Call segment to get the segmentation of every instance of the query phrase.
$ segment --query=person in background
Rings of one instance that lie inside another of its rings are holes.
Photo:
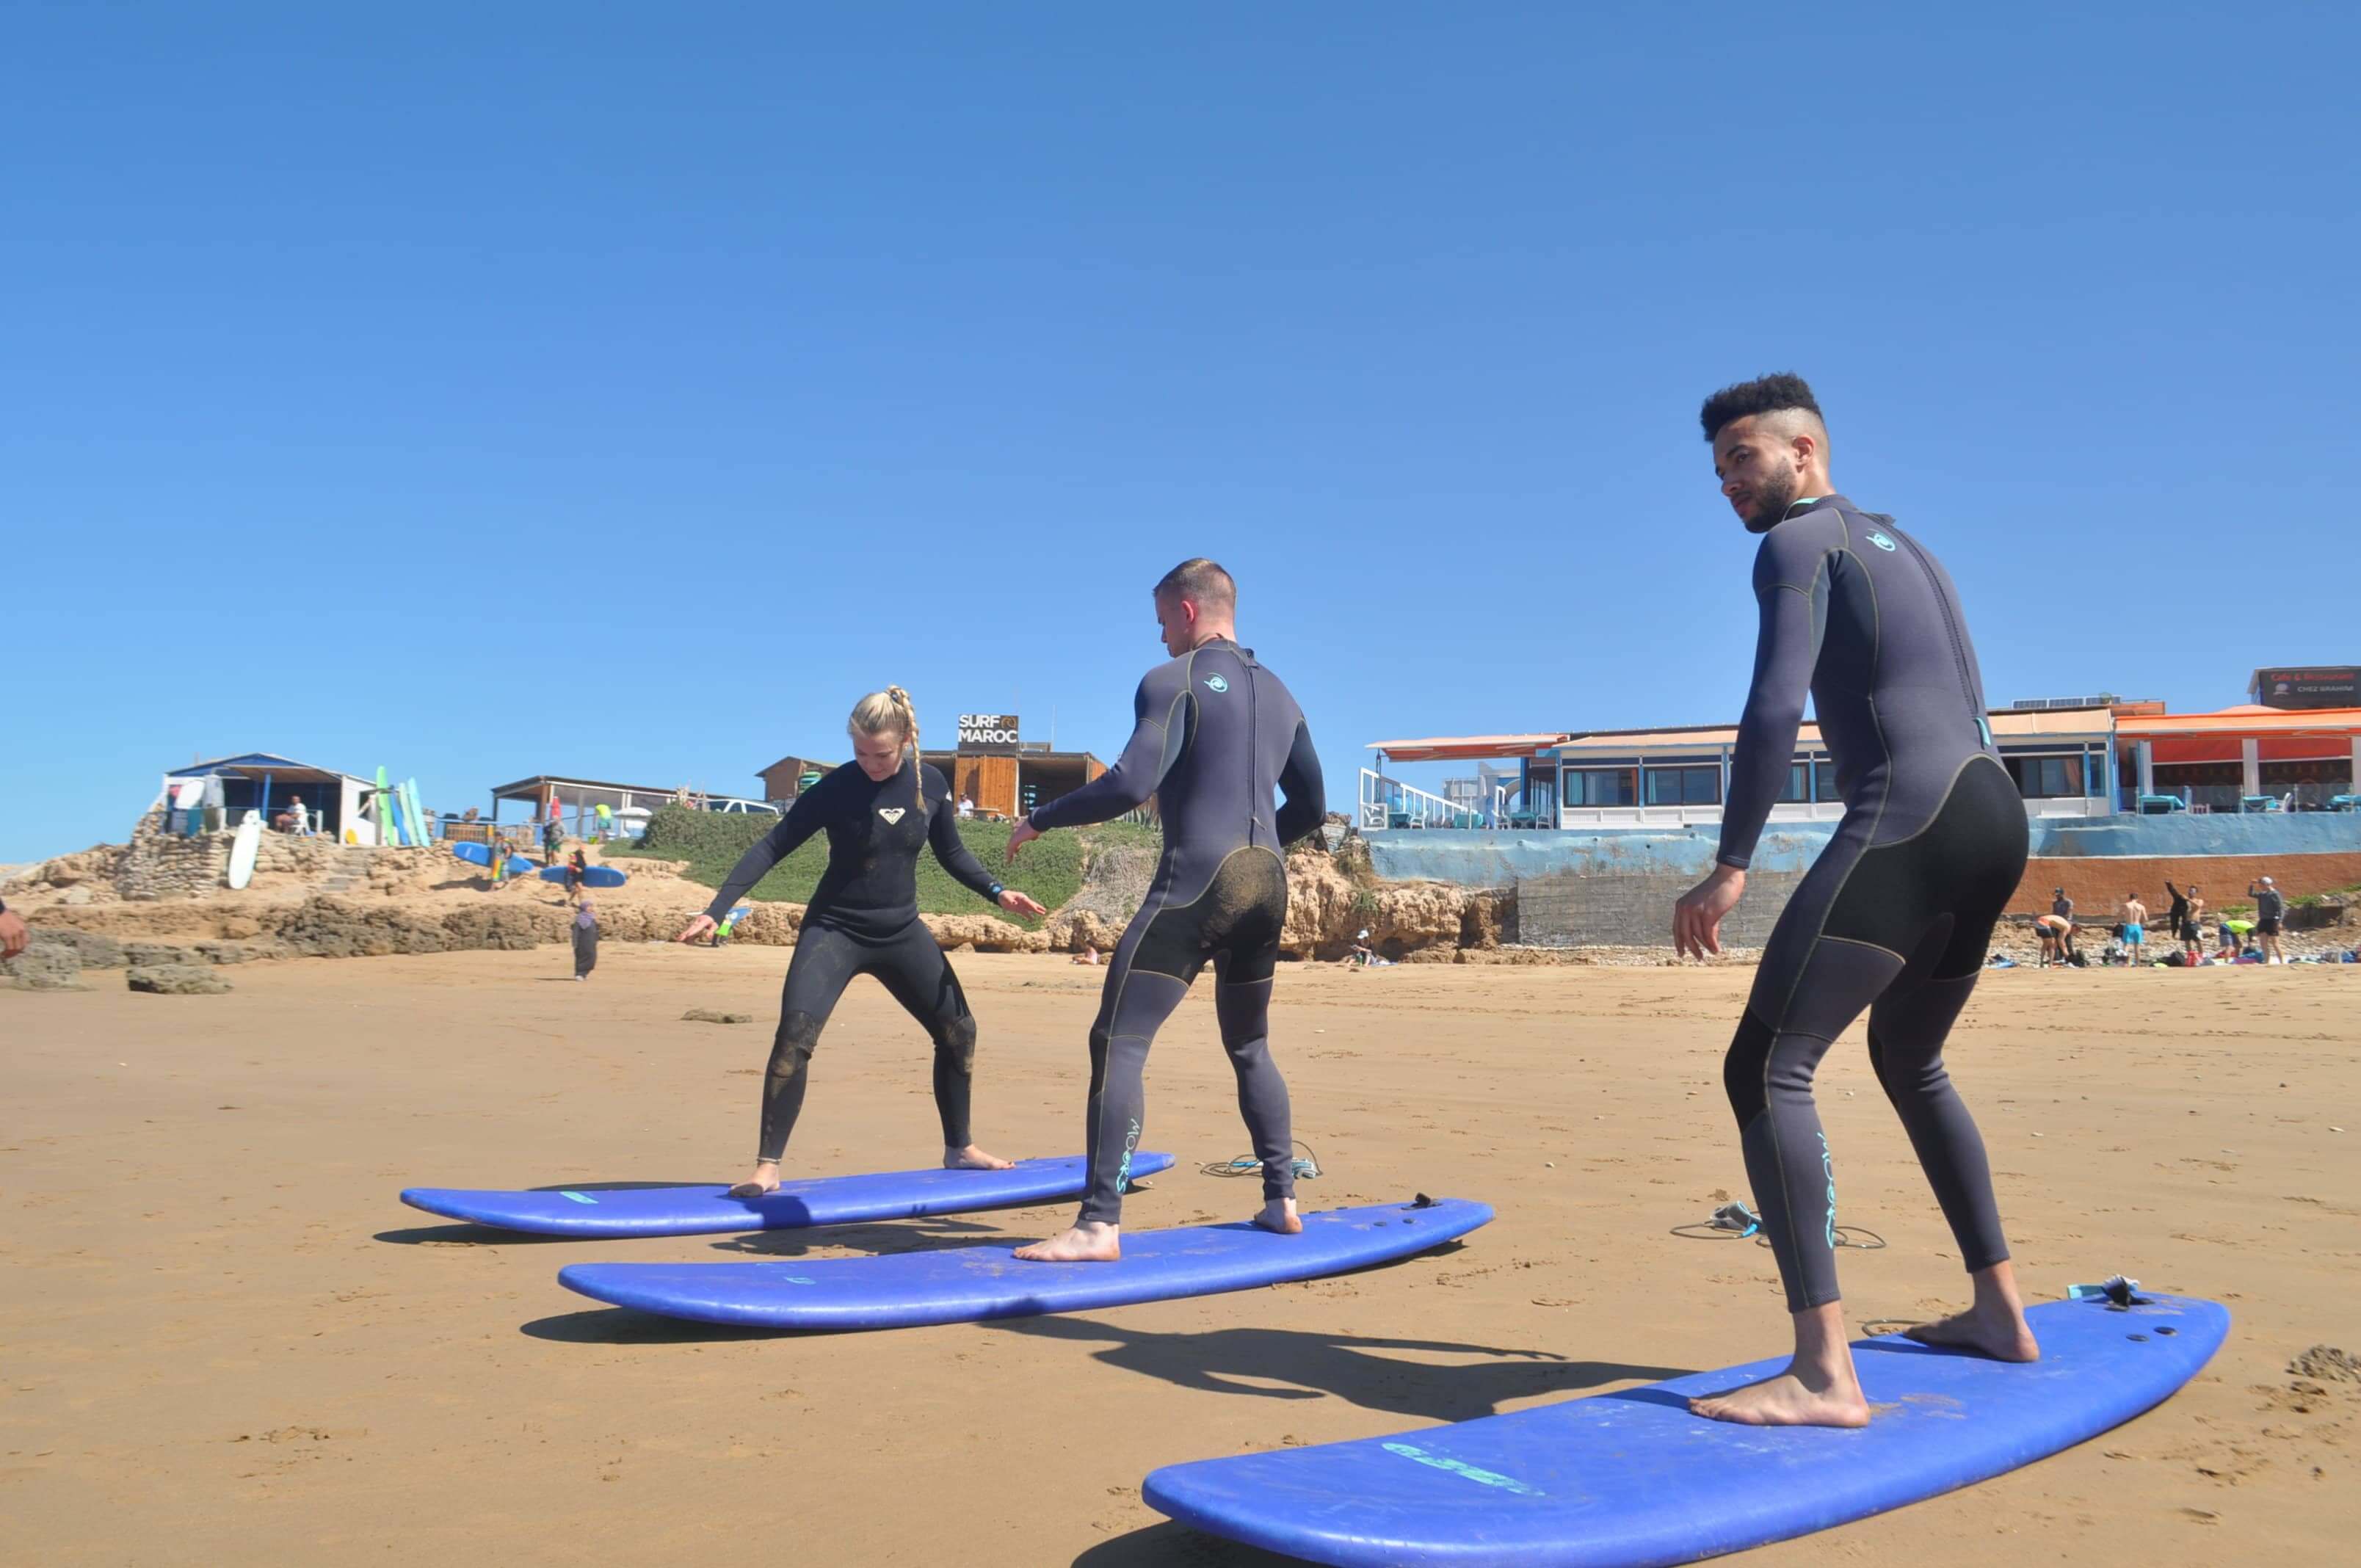
[[[734,927],[751,913],[751,905],[741,905],[732,908],[716,927],[710,941],[710,946],[717,948],[726,946],[734,933]]]
[[[2074,912],[2074,902],[2066,895],[2065,890],[2061,887],[2053,889],[2053,900],[2050,914],[2071,923]]]
[[[2266,964],[2284,964],[2286,960],[2279,942],[2285,910],[2284,897],[2270,876],[2262,876],[2258,882],[2250,883],[2248,894],[2257,902],[2256,931]]]
[[[586,981],[597,965],[598,933],[591,900],[586,896],[581,899],[573,920],[571,933],[575,967],[574,979],[578,981]]]
[[[13,958],[25,950],[29,941],[29,930],[21,916],[8,912],[4,902],[0,902],[0,959]]]
[[[2123,927],[2121,938],[2133,964],[2144,963],[2145,927],[2148,913],[2136,893],[2127,892],[2119,915]]]
[[[566,865],[565,873],[565,888],[568,899],[578,903],[587,879],[588,863],[586,851],[577,846]]]
[[[289,832],[295,837],[310,837],[312,833],[308,810],[304,806],[299,794],[289,797]]]
[[[2238,935],[2233,930],[2227,914],[2217,915],[2217,961],[2233,961],[2238,955],[2240,945]]]
[[[2176,902],[2185,895],[2187,909],[2178,929],[2187,964],[2194,965],[2204,958],[2202,919],[2204,912],[2204,902],[2196,884],[2191,883],[2182,894],[2176,894]]]
[[[957,802],[957,816],[959,819],[967,820],[973,817],[975,808],[972,799],[963,794]]]
[[[562,850],[564,834],[562,825],[556,817],[550,817],[545,820],[542,832],[542,837],[546,864],[557,865]]]
[[[2036,917],[2034,924],[2037,936],[2040,943],[2039,967],[2045,969],[2066,960],[2071,928],[2070,922],[2060,916],[2050,915]]]

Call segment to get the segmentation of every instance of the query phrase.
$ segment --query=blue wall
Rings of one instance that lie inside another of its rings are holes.
[[[1477,886],[1500,886],[1550,872],[1674,874],[1701,878],[1711,869],[1719,840],[1718,827],[1530,831],[1389,829],[1365,831],[1377,873],[1389,879],[1441,881]],[[2361,852],[2361,814],[2299,814],[2128,816],[2035,820],[2030,852],[2037,857],[2171,857]],[[1834,823],[1777,823],[1765,829],[1753,861],[1760,871],[1800,872],[1822,851]]]

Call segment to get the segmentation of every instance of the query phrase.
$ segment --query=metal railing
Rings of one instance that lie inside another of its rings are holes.
[[[1497,792],[1493,812],[1476,810],[1363,767],[1359,772],[1359,790],[1356,820],[1362,829],[1409,828],[1484,828],[1503,818],[1506,791]]]

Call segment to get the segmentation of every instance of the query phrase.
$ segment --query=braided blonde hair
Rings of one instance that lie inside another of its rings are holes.
[[[918,757],[920,729],[912,701],[906,689],[896,685],[866,696],[854,706],[848,723],[848,732],[872,736],[898,731],[904,738],[905,747],[914,759],[914,778],[918,813],[923,817],[927,811],[923,777],[923,762]]]

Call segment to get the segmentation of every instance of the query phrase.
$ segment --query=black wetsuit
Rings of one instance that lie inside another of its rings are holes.
[[[2171,900],[2168,919],[2169,926],[2175,938],[2184,940],[2200,939],[2201,934],[2194,929],[2190,918],[2191,906],[2189,895],[2168,880],[2165,884]]]
[[[765,1079],[758,1158],[780,1159],[803,1101],[810,1058],[833,1006],[854,976],[871,973],[928,1032],[935,1044],[933,1086],[946,1148],[961,1149],[970,1144],[969,1106],[976,1028],[959,983],[937,941],[917,916],[917,854],[928,844],[946,871],[988,901],[997,902],[1000,887],[959,838],[947,784],[937,771],[908,760],[883,784],[849,762],[802,793],[780,822],[745,852],[705,912],[717,922],[785,855],[825,828],[830,857],[804,918],[784,987],[781,1014]],[[925,782],[925,809],[918,803],[918,777]]]
[[[1753,573],[1762,621],[1753,684],[1738,736],[1719,861],[1743,869],[1787,777],[1807,688],[1847,807],[1840,824],[1775,924],[1725,1065],[1725,1085],[1741,1129],[1746,1165],[1794,1311],[1837,1300],[1835,1190],[1829,1155],[1810,1091],[1815,1067],[1835,1038],[1867,1008],[1871,1062],[1910,1136],[1971,1273],[2007,1258],[1981,1135],[1946,1074],[1941,1049],[1980,973],[1993,927],[2018,883],[2028,850],[2023,800],[1992,745],[1976,659],[1950,579],[1931,554],[1894,523],[1835,495],[1796,504],[1763,541]]]
[[[1282,850],[1318,828],[1325,813],[1321,769],[1301,711],[1282,682],[1232,641],[1216,639],[1149,672],[1137,690],[1135,730],[1118,762],[1100,778],[1028,815],[1039,831],[1110,820],[1156,796],[1162,828],[1163,852],[1147,898],[1114,953],[1089,1040],[1092,1069],[1086,1136],[1089,1177],[1081,1221],[1115,1223],[1144,1118],[1144,1063],[1154,1036],[1209,959],[1214,965],[1216,1021],[1237,1079],[1239,1104],[1262,1166],[1266,1200],[1292,1196],[1292,1146],[1287,1090],[1268,1049],[1268,1006],[1288,901]],[[1274,789],[1285,791],[1286,804],[1274,812]]]

